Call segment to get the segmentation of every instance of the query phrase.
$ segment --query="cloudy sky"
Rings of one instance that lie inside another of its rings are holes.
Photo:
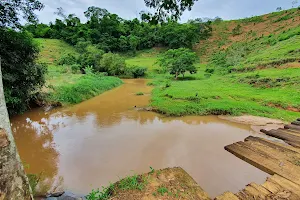
[[[185,12],[181,19],[184,22],[191,19],[206,17],[213,18],[218,16],[224,19],[234,19],[248,17],[255,15],[259,15],[275,11],[277,7],[281,7],[284,9],[292,8],[292,0],[198,0],[190,12]],[[41,23],[48,23],[55,20],[56,16],[53,14],[58,7],[62,7],[68,15],[69,14],[74,13],[84,21],[86,20],[82,12],[86,11],[89,6],[96,6],[102,8],[106,8],[109,12],[118,14],[121,17],[125,19],[131,19],[139,16],[138,13],[143,10],[147,10],[144,4],[144,0],[40,0],[44,3],[45,7],[42,11],[38,13],[39,18]]]

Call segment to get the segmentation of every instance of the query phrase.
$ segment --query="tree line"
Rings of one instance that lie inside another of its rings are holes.
[[[65,15],[62,9],[60,7],[57,13],[60,17],[48,25],[46,24],[32,24],[25,26],[25,31],[26,30],[32,33],[34,37],[41,38],[46,38],[61,39],[72,45],[81,46],[86,43],[90,43],[107,52],[124,52],[141,50],[151,48],[155,46],[161,46],[169,48],[179,48],[183,47],[190,48],[200,40],[208,38],[211,34],[212,30],[211,25],[211,21],[204,21],[200,19],[191,20],[186,23],[180,23],[170,18],[160,23],[154,23],[146,17],[145,13],[141,13],[141,19],[137,19],[127,20],[123,19],[116,14],[111,13],[105,9],[92,6],[85,11],[84,14],[87,19],[87,23],[82,23],[80,19],[74,14]]]

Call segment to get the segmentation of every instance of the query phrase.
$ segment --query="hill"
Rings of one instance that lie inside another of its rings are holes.
[[[250,18],[228,21],[216,21],[212,23],[213,31],[212,36],[207,40],[202,41],[194,47],[199,56],[198,73],[193,75],[185,76],[184,81],[174,81],[173,77],[169,75],[154,75],[155,79],[152,84],[156,85],[152,97],[152,106],[159,112],[169,115],[198,115],[221,114],[239,115],[248,114],[288,120],[293,120],[300,115],[300,29],[300,9],[292,9],[286,11],[276,12],[261,16],[257,16]],[[139,61],[145,59],[154,63],[158,56],[152,53],[147,55],[143,52],[129,62]],[[150,68],[157,67],[153,64]]]

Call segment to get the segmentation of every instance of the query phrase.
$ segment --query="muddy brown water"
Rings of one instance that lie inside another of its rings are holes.
[[[27,173],[41,174],[42,179],[39,190],[43,192],[61,188],[69,190],[79,194],[86,194],[94,188],[100,188],[129,174],[149,172],[150,166],[156,169],[179,166],[185,169],[212,198],[226,191],[237,192],[250,182],[263,183],[268,175],[224,150],[224,146],[242,140],[250,135],[256,135],[249,126],[222,120],[214,116],[166,117],[153,112],[141,111],[133,108],[146,106],[150,100],[151,87],[145,85],[147,80],[140,79],[138,80],[125,80],[125,84],[94,98],[74,106],[45,112],[41,110],[34,110],[11,119],[13,131],[19,152],[26,169]],[[135,92],[145,92],[145,96],[136,96]]]

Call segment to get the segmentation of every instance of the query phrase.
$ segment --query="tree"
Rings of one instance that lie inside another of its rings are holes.
[[[0,45],[0,55],[2,58],[3,78],[4,90],[6,99],[6,103],[10,114],[15,114],[26,111],[29,105],[30,101],[34,98],[34,94],[42,87],[45,81],[44,75],[47,69],[42,65],[35,63],[38,53],[38,46],[34,44],[32,39],[28,33],[23,31],[18,32],[11,30],[0,29],[1,40]]]
[[[33,11],[42,9],[43,5],[37,0],[0,0],[0,30],[1,34],[0,45],[0,199],[22,199],[26,200],[33,199],[27,176],[26,176],[18,153],[16,147],[12,133],[4,96],[13,91],[15,87],[20,89],[33,86],[30,82],[35,78],[31,75],[40,71],[35,67],[33,65],[31,70],[27,70],[35,56],[35,48],[31,49],[26,46],[30,40],[26,39],[24,32],[15,32],[7,28],[20,28],[20,15],[27,21],[34,22],[38,19],[37,18]],[[2,81],[1,58],[3,62],[3,79],[5,82],[9,79],[17,85],[3,85]],[[10,76],[10,74],[6,72],[13,68],[20,76]],[[19,78],[23,78],[23,80],[16,80]],[[17,47],[16,51],[13,49]],[[21,89],[18,91],[22,93]]]
[[[197,62],[198,58],[195,52],[193,52],[189,49],[185,48],[181,48],[177,49],[171,49],[164,53],[159,59],[159,63],[161,67],[169,71],[170,73],[175,75],[176,80],[181,73],[184,77],[185,72],[188,71],[192,74],[197,72],[197,68],[193,65]]]
[[[278,11],[278,12],[282,10],[282,7],[278,7],[277,6],[276,11]]]
[[[32,23],[37,21],[37,17],[35,13],[33,12],[36,10],[40,10],[43,8],[43,4],[38,0],[1,0],[0,3],[0,27],[3,27],[20,28],[21,24],[20,23],[20,16],[22,16],[24,20]]]
[[[197,0],[144,0],[147,7],[156,9],[155,10],[155,12],[154,16],[148,16],[150,17],[149,21],[153,21],[155,22],[162,21],[166,21],[166,19],[171,18],[171,19],[176,21],[180,19],[180,17],[185,10],[191,10],[192,7]]]
[[[2,81],[1,62],[1,57],[0,59],[0,199],[22,199],[27,200],[32,199],[31,191],[28,180],[24,172],[23,166],[20,160],[16,147],[12,133],[8,114],[5,101],[3,85]]]

